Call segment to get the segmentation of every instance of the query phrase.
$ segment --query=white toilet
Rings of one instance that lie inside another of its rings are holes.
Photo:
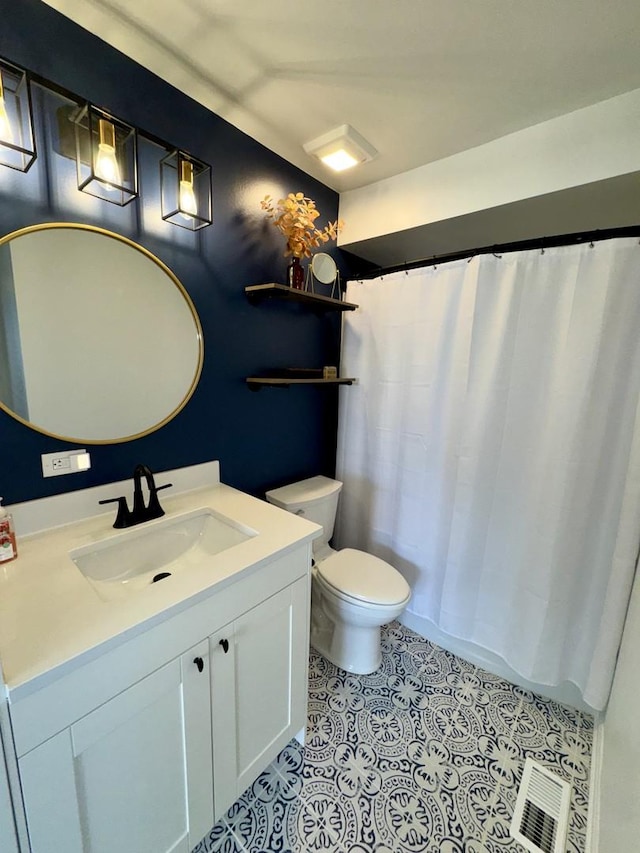
[[[321,475],[266,492],[268,502],[323,526],[323,534],[313,542],[314,567],[312,575],[311,644],[320,653],[343,670],[361,674],[371,673],[378,669],[381,662],[380,627],[398,617],[410,600],[411,592],[407,583],[397,570],[383,560],[359,550],[346,548],[338,552],[328,547],[333,531],[341,483]]]

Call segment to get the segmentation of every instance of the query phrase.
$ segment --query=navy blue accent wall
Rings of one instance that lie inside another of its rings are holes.
[[[190,402],[172,422],[149,436],[120,444],[89,446],[93,464],[90,472],[43,480],[39,454],[76,446],[42,435],[0,411],[0,491],[8,504],[129,477],[139,461],[158,471],[219,459],[223,481],[255,494],[294,479],[319,473],[334,473],[338,391],[307,386],[250,392],[244,378],[271,367],[314,367],[339,363],[340,317],[336,314],[317,316],[296,305],[272,304],[253,308],[244,297],[245,285],[284,280],[283,242],[259,209],[258,202],[267,191],[276,197],[291,191],[302,191],[315,200],[322,215],[319,224],[337,217],[338,195],[38,0],[1,0],[0,55],[68,89],[130,123],[185,150],[213,165],[214,225],[195,234],[160,221],[158,210],[158,162],[163,153],[149,142],[140,142],[141,198],[124,208],[93,199],[75,188],[75,164],[55,152],[55,110],[63,101],[34,86],[38,160],[26,175],[0,167],[0,231],[2,235],[38,222],[69,221],[98,225],[128,237],[152,251],[175,272],[193,299],[204,330],[205,362],[200,384]],[[333,255],[345,271],[345,258],[334,248]],[[301,109],[292,120],[305,121]]]

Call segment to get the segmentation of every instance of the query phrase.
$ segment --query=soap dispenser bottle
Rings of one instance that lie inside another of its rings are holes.
[[[12,516],[2,504],[3,497],[0,497],[0,563],[11,561],[17,557],[17,549],[14,525]]]

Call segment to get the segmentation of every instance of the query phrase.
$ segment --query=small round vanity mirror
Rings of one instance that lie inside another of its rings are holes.
[[[82,443],[117,443],[142,436],[164,425],[182,409],[195,389],[202,368],[203,350],[201,325],[190,297],[174,274],[149,251],[122,236],[90,226],[60,223],[34,226],[12,233],[0,240],[0,407],[24,424],[51,436]]]
[[[314,276],[319,282],[326,284],[333,284],[337,276],[337,267],[332,257],[326,253],[320,252],[313,255],[311,263],[311,269]]]

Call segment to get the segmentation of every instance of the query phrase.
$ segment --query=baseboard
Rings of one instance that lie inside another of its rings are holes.
[[[604,749],[604,714],[595,716],[590,771],[589,797],[585,853],[598,853],[601,793],[601,779]]]

